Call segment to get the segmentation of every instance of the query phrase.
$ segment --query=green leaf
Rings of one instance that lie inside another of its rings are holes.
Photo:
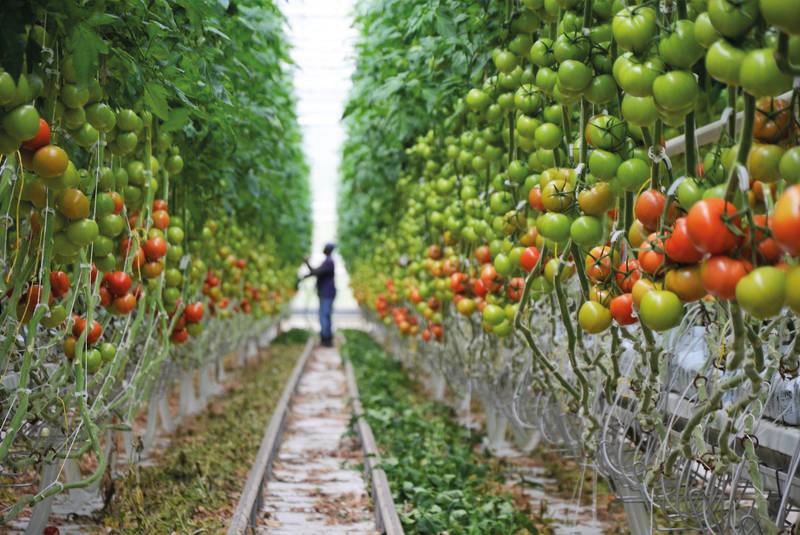
[[[157,117],[165,121],[170,120],[169,108],[166,95],[167,95],[165,88],[160,84],[153,82],[149,82],[145,84],[144,91],[144,103]]]
[[[92,78],[96,75],[99,65],[99,56],[108,52],[109,48],[107,42],[90,27],[84,23],[77,23],[67,38],[66,44],[67,48],[72,54],[78,86],[84,87],[88,85]]]

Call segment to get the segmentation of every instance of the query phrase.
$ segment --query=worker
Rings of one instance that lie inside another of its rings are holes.
[[[336,295],[336,290],[334,278],[335,270],[332,254],[335,247],[334,243],[327,243],[324,247],[323,251],[326,257],[324,261],[316,268],[311,267],[307,258],[304,261],[310,272],[305,278],[313,276],[317,279],[316,285],[319,298],[319,315],[321,344],[325,347],[333,347],[332,320],[333,303]]]

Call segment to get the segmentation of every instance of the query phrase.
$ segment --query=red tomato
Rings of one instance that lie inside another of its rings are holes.
[[[728,223],[736,227],[740,226],[739,217],[734,217],[736,210],[734,205],[720,198],[711,198],[698,201],[691,208],[687,216],[687,228],[688,234],[696,249],[703,253],[718,255],[731,251],[739,244],[740,238],[728,228],[722,216],[732,219]]]
[[[88,344],[92,344],[99,340],[102,335],[102,326],[96,320],[92,320],[92,324],[87,334],[86,340]],[[76,338],[79,337],[86,327],[87,324],[85,319],[80,317],[75,317],[72,333]]]
[[[49,126],[45,119],[41,118],[39,120],[39,129],[35,137],[26,141],[22,145],[24,148],[30,151],[36,151],[40,148],[51,144],[51,131]]]
[[[152,262],[164,257],[167,252],[167,242],[162,238],[157,236],[147,239],[143,246],[145,257]]]
[[[126,294],[129,291],[132,284],[132,279],[127,273],[120,271],[110,272],[105,274],[103,278],[103,282],[111,294],[115,297],[119,297]]]
[[[465,273],[459,272],[454,272],[450,277],[450,287],[453,292],[457,294],[463,294],[466,290],[466,284],[469,278]]]
[[[187,304],[184,311],[184,315],[188,323],[197,323],[201,321],[203,317],[204,313],[204,305],[200,301],[195,303]]]
[[[171,338],[171,342],[178,344],[183,344],[188,340],[189,336],[188,330],[184,328],[177,330],[173,331]]]
[[[488,289],[482,280],[479,278],[473,281],[473,285],[472,289],[474,294],[482,298],[486,296],[488,292]]]
[[[625,293],[615,297],[611,300],[609,308],[612,316],[617,323],[621,325],[630,325],[635,323],[639,320],[634,316],[633,303],[633,298],[631,293]]]
[[[537,247],[533,246],[529,246],[524,250],[520,256],[520,265],[526,272],[530,273],[534,268],[538,262],[540,257],[540,252]]]
[[[752,265],[748,262],[744,260],[734,259],[730,257],[722,255],[718,255],[710,258],[704,262],[701,267],[701,277],[703,285],[708,293],[718,298],[726,300],[731,300],[735,298],[735,291],[737,283],[752,269]]]
[[[488,291],[494,292],[499,286],[500,278],[494,266],[490,264],[486,264],[481,270],[480,277],[486,287]]]
[[[507,295],[510,300],[516,302],[521,300],[525,285],[525,280],[521,277],[514,277],[509,280],[507,287]]]
[[[659,220],[663,212],[666,199],[663,193],[655,189],[649,189],[644,192],[637,198],[634,209],[635,216],[643,225],[648,230],[652,232],[658,228]]]
[[[773,212],[773,216],[770,223],[774,238],[783,250],[793,256],[800,255],[800,184],[796,184],[786,189],[779,198],[776,203]]]
[[[639,262],[634,259],[630,259],[616,267],[618,268],[615,277],[617,284],[623,292],[630,293],[632,290],[634,285],[641,277],[641,272],[639,268]]]
[[[656,234],[652,232],[642,244],[639,250],[637,257],[638,262],[642,271],[652,275],[656,274],[662,268],[665,258],[662,240],[658,239]]]
[[[168,211],[168,202],[162,199],[157,199],[153,201],[152,209],[154,212],[159,211]]]
[[[107,288],[102,285],[99,289],[100,304],[105,307],[109,306],[112,302],[113,298],[111,294]]]
[[[680,217],[675,222],[672,232],[664,241],[664,251],[667,257],[673,262],[685,264],[691,264],[699,262],[702,258],[703,254],[695,248],[693,243],[688,234],[686,217]]]
[[[71,285],[69,277],[64,271],[51,271],[50,274],[51,292],[55,298],[60,298],[67,294]]]

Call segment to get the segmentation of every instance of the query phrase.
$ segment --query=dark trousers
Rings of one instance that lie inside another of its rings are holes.
[[[332,315],[334,298],[320,297],[319,316],[321,335],[321,339],[324,341],[328,341],[332,339],[332,321],[331,317]]]

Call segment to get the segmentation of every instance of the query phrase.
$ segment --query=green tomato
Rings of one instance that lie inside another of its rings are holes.
[[[792,83],[791,76],[780,71],[774,56],[774,50],[767,48],[749,51],[745,56],[740,67],[739,75],[742,88],[747,92],[756,97],[772,97],[777,96],[791,89]]]
[[[99,229],[98,225],[94,220],[88,219],[82,219],[71,223],[67,226],[66,231],[67,238],[74,244],[78,246],[87,246],[94,242],[99,235]]]
[[[116,348],[112,343],[104,342],[97,347],[101,355],[103,363],[107,363],[112,362],[116,354]]]
[[[579,61],[570,59],[561,63],[558,70],[558,83],[561,89],[572,92],[579,93],[585,90],[590,84],[594,74],[592,69]]]
[[[694,22],[694,32],[697,43],[704,48],[708,48],[722,36],[713,25],[707,12],[703,12],[698,15]]]
[[[648,127],[652,125],[658,117],[658,112],[653,97],[636,97],[627,93],[623,98],[621,109],[623,118],[634,125],[642,127]]]
[[[99,350],[91,348],[85,351],[83,357],[83,363],[88,373],[94,373],[98,371],[102,366],[103,362],[102,356]]]
[[[32,139],[39,132],[40,117],[36,109],[30,105],[22,105],[5,114],[2,119],[2,126],[8,136],[14,140],[20,142]]]
[[[677,21],[664,32],[661,35],[658,47],[659,53],[662,59],[668,64],[677,69],[691,69],[694,64],[703,56],[704,50],[696,40],[693,21],[684,19]]]
[[[717,39],[708,49],[705,60],[706,69],[711,77],[723,83],[736,86],[740,85],[740,68],[745,56],[745,52],[735,46],[725,39]]]
[[[659,332],[665,331],[673,328],[680,324],[684,313],[683,305],[678,297],[675,293],[664,290],[651,290],[644,294],[639,305],[639,315],[643,324],[653,330]]]
[[[609,180],[616,176],[618,169],[623,160],[615,153],[601,149],[594,149],[589,157],[589,169],[592,175],[603,180]]]
[[[599,218],[592,216],[585,215],[577,218],[573,221],[570,227],[570,236],[574,242],[582,247],[587,248],[599,244],[603,236],[603,226]]]
[[[779,172],[782,178],[789,183],[796,184],[800,182],[800,146],[796,146],[791,148],[784,153],[779,162]]]
[[[708,15],[713,26],[723,35],[730,38],[737,38],[741,37],[753,27],[759,18],[759,0],[708,0]]]
[[[542,124],[535,130],[535,140],[540,147],[547,150],[554,150],[562,143],[562,132],[558,125],[548,122]]]
[[[555,212],[548,212],[541,215],[537,218],[537,228],[544,238],[557,242],[564,242],[569,238],[570,232],[571,220],[566,214]]]
[[[704,191],[693,177],[687,177],[678,185],[676,192],[676,196],[680,205],[683,209],[688,211],[696,202],[702,199]]]
[[[763,266],[755,269],[739,280],[736,286],[736,299],[743,309],[757,319],[764,320],[778,315],[783,307],[786,300],[787,277],[783,270],[770,266]]]
[[[689,107],[689,112],[693,107],[694,103],[699,93],[699,87],[694,74],[688,71],[671,71],[656,78],[653,84],[653,97],[656,105],[670,112],[681,112]]]
[[[623,50],[635,52],[643,52],[652,46],[657,32],[657,13],[652,7],[633,6],[623,8],[612,18],[612,31],[615,40]]]

